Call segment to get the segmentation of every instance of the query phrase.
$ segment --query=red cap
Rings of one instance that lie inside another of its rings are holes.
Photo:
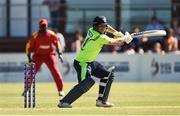
[[[48,21],[45,19],[41,19],[39,22],[39,26],[44,25],[48,26],[46,25],[48,25]]]

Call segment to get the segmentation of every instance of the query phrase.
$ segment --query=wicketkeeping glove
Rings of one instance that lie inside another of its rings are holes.
[[[125,32],[124,40],[128,45],[133,39],[129,33],[130,32]]]
[[[32,61],[31,55],[28,54],[27,56],[28,58],[28,62],[31,63]]]

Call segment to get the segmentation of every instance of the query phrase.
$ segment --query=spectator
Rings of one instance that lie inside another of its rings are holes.
[[[180,51],[180,24],[179,24],[177,29],[176,36],[176,37],[178,41],[178,48]]]
[[[175,33],[173,29],[172,28],[168,30],[167,37],[165,41],[165,52],[177,52],[178,50],[178,41],[176,37],[175,38]]]
[[[141,50],[142,48],[143,52],[148,52],[149,49],[150,51],[148,43],[148,38],[147,37],[143,37],[138,40],[140,40],[138,45],[136,46],[136,50],[138,53],[140,48]]]
[[[118,49],[119,50],[121,46],[111,46],[112,50],[111,49],[112,53],[113,55],[114,53],[114,55],[118,53]]]
[[[48,6],[49,8],[50,13],[51,25],[50,24],[51,28],[58,28],[59,26],[59,22],[58,22],[60,15],[59,16],[60,12],[59,13],[60,9],[60,0],[44,0],[43,3],[43,4]]]
[[[83,37],[81,32],[80,31],[76,31],[75,34],[75,39],[74,40],[76,41],[72,42],[71,49],[72,52],[76,52],[80,51],[82,42],[83,41]]]
[[[172,21],[172,27],[174,30],[175,34],[179,33],[176,31],[178,31],[179,23],[178,19],[176,18],[175,17]]]
[[[132,43],[134,47],[138,45],[140,42],[138,38],[133,38],[133,42],[132,40],[131,45]],[[135,33],[140,32],[140,31],[139,27],[134,27],[132,33]]]
[[[126,54],[131,55],[135,54],[134,46],[130,44],[128,45],[127,46],[127,50],[125,52]]]
[[[131,43],[132,47],[135,48],[135,51],[140,54],[144,54],[144,52],[147,52],[150,48],[149,44],[148,43],[148,38],[146,37],[143,37],[139,38],[133,38],[133,41]],[[140,32],[140,31],[139,27],[134,27],[132,33],[135,33]]]
[[[143,48],[139,47],[137,50],[137,53],[142,55],[143,53],[144,55],[144,51]]]
[[[145,29],[146,31],[149,30],[164,30],[165,29],[163,25],[162,27],[161,23],[160,25],[158,20],[155,16],[151,18],[151,23],[147,25]],[[162,42],[163,38],[164,37],[159,37],[155,36],[157,37],[149,37],[148,39],[148,43],[150,46],[149,45],[150,49],[149,47],[150,50],[152,48],[154,43],[158,41],[158,42]]]
[[[131,44],[134,48],[136,52],[138,52],[140,45],[142,41],[141,42],[141,38],[133,38],[133,42],[132,40]],[[132,29],[132,33],[136,33],[141,31],[140,30],[139,27],[135,27]],[[142,48],[142,47],[141,46],[141,48]],[[143,51],[144,51],[144,50],[143,49]]]
[[[154,53],[161,54],[165,54],[165,53],[162,49],[162,47],[160,43],[161,42],[156,42],[153,47],[152,52]]]
[[[178,46],[180,50],[180,23],[178,19],[176,18],[172,20],[172,27],[174,30],[175,35],[178,41]]]

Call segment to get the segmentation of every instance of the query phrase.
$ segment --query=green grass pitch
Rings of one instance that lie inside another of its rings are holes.
[[[54,83],[36,83],[36,108],[26,109],[23,108],[23,97],[21,96],[23,89],[23,83],[0,83],[0,115],[81,115],[85,116],[86,115],[105,115],[109,116],[114,115],[180,115],[180,83],[113,83],[112,90],[110,94],[109,101],[116,105],[112,108],[97,108],[95,105],[95,101],[97,97],[98,88],[98,84],[92,87],[92,89],[72,104],[74,108],[68,109],[61,109],[56,106],[61,98],[57,94],[57,90]],[[69,91],[75,83],[65,83],[65,94]]]

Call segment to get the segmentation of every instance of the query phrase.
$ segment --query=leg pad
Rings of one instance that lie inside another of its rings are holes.
[[[71,89],[67,95],[61,100],[59,101],[62,103],[67,103],[71,104],[72,103],[76,100],[82,95],[88,91],[95,83],[95,81],[91,78],[87,78],[85,79]]]

